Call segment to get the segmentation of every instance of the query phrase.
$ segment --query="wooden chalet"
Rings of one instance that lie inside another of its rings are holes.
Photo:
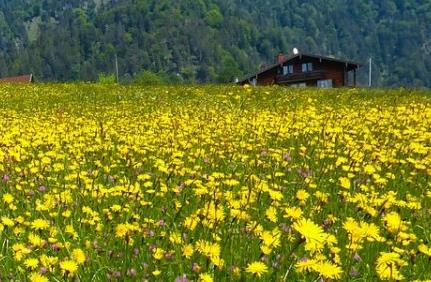
[[[32,83],[34,82],[34,78],[32,74],[26,74],[28,75],[23,75],[11,77],[0,78],[0,83]]]
[[[356,76],[356,72],[360,65],[354,62],[327,57],[301,53],[297,53],[287,58],[282,52],[276,57],[273,65],[264,68],[256,74],[251,75],[239,82],[239,84],[266,85],[271,85],[275,84],[296,87],[305,87],[309,86],[326,88],[355,86],[357,85]]]

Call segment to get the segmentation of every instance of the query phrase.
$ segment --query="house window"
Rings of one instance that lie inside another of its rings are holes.
[[[298,88],[302,88],[306,87],[306,83],[295,83],[297,84],[292,84],[291,87]]]
[[[293,65],[285,65],[287,66],[283,66],[283,75],[286,75],[293,74]]]
[[[313,71],[313,64],[311,63],[305,63],[303,64],[302,65],[302,72],[309,72]]]
[[[253,78],[251,84],[253,85],[251,86],[256,86],[257,84],[257,79],[255,78]]]
[[[326,80],[318,80],[317,82],[317,86],[321,88],[331,88],[333,87],[333,83],[332,79],[328,79]]]

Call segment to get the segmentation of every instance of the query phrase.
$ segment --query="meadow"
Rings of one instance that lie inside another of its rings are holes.
[[[0,281],[7,281],[292,281],[431,281],[431,93],[404,89],[385,90],[353,89],[330,90],[220,86],[133,87],[91,84],[60,84],[56,85],[0,85]]]

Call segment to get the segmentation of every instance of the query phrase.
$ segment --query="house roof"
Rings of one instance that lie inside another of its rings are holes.
[[[277,67],[295,59],[298,58],[302,59],[304,57],[312,58],[320,60],[329,61],[342,64],[346,64],[346,66],[350,69],[355,69],[360,68],[361,64],[356,62],[340,59],[325,56],[315,55],[304,53],[300,53],[298,54],[292,55],[288,57],[283,61],[282,62],[271,65],[261,70],[257,73],[253,75],[249,75],[244,79],[239,82],[239,83],[243,83],[251,79],[256,76],[258,76]]]
[[[25,74],[27,75],[23,75],[11,77],[0,78],[0,82],[20,83],[29,83],[33,82],[33,75],[31,74]]]

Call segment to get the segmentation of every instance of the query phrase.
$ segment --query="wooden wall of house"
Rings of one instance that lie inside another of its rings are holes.
[[[294,72],[297,73],[302,73],[302,63],[313,63],[313,70],[316,71],[320,70],[325,72],[325,79],[332,79],[334,87],[340,87],[345,86],[344,68],[344,64],[335,62],[325,61],[323,59],[321,63],[319,59],[313,58],[305,58],[301,59],[297,58],[288,64],[293,64]],[[317,81],[309,81],[306,86],[317,86]]]
[[[275,83],[275,79],[277,72],[277,70],[276,69],[272,69],[259,75],[258,78],[258,85],[262,85],[263,86],[268,85],[272,85]]]
[[[302,64],[309,63],[313,63],[313,72],[323,71],[321,74],[317,73],[309,75],[304,75],[304,81],[307,77],[309,80],[305,82],[307,86],[317,86],[317,79],[309,79],[312,77],[322,79],[331,79],[333,87],[342,87],[348,85],[346,73],[347,73],[347,68],[346,63],[306,56],[302,57],[298,56],[283,65],[293,65],[293,71],[298,78],[295,82],[287,83],[285,84],[296,84],[301,83],[300,78],[302,71]],[[257,75],[257,85],[274,85],[277,81],[277,76],[282,75],[281,64],[279,67],[275,66]],[[253,77],[248,80],[251,84]],[[247,81],[243,82],[247,84]]]
[[[344,65],[342,64],[330,62],[323,62],[321,63],[316,63],[316,69],[320,69],[325,71],[325,79],[331,79],[333,83],[333,87],[341,87],[345,86],[345,77],[344,73],[345,73]]]

